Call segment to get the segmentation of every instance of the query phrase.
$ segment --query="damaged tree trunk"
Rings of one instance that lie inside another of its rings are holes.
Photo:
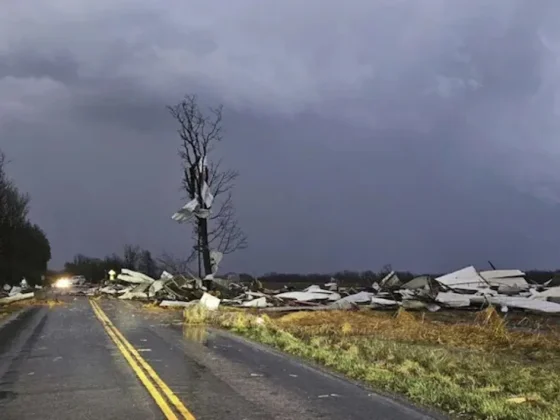
[[[208,219],[198,219],[198,225],[200,241],[200,252],[202,256],[204,271],[206,275],[212,273],[212,267],[210,254],[210,250],[208,240]]]
[[[199,108],[196,96],[188,94],[179,104],[168,108],[171,114],[179,124],[178,132],[182,142],[179,154],[183,162],[183,186],[190,200],[173,218],[179,222],[190,221],[194,226],[194,238],[196,245],[189,261],[198,256],[199,276],[204,277],[213,273],[212,251],[218,251],[224,255],[246,247],[247,238],[238,225],[232,199],[232,191],[238,172],[221,169],[221,162],[211,162],[208,158],[215,145],[222,140],[222,108],[210,109],[210,115],[204,115]],[[201,272],[203,268],[204,276]]]

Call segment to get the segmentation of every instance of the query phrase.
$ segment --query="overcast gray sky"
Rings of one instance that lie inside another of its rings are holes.
[[[124,243],[135,243],[159,253],[189,253],[189,230],[169,218],[181,204],[179,146],[174,123],[164,108],[192,92],[209,104],[224,103],[226,136],[219,150],[230,167],[241,171],[235,196],[239,219],[250,239],[249,249],[224,259],[224,269],[252,272],[326,272],[343,269],[378,269],[387,262],[400,269],[435,272],[473,264],[484,267],[488,258],[502,268],[560,267],[560,144],[559,109],[560,4],[552,0],[196,0],[192,1],[104,0],[3,0],[0,6],[0,145],[12,160],[10,172],[21,188],[32,195],[32,219],[44,228],[53,246],[52,267],[59,267],[77,253],[98,256],[121,251]]]

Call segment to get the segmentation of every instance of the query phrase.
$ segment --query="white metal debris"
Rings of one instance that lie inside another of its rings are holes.
[[[374,294],[369,292],[362,291],[355,294],[350,295],[337,300],[337,302],[348,302],[352,303],[359,304],[371,303],[374,296]]]
[[[385,307],[398,306],[402,303],[401,302],[389,299],[382,298],[376,297],[372,297],[371,302],[374,307],[378,306],[381,307]]]
[[[99,288],[100,293],[112,295],[117,294],[117,290],[112,286],[107,286],[100,289]]]
[[[139,273],[124,269],[117,279],[97,291],[106,294],[120,296],[120,299],[151,299],[159,301],[161,306],[178,306],[183,307],[198,304],[215,311],[220,305],[253,308],[264,311],[335,310],[352,310],[360,306],[378,309],[402,307],[407,309],[437,311],[443,308],[452,309],[469,308],[478,309],[485,305],[495,305],[505,311],[514,309],[550,313],[560,313],[560,304],[553,301],[560,299],[560,286],[550,287],[529,284],[525,278],[525,273],[519,270],[492,270],[479,272],[472,266],[435,278],[423,274],[403,283],[394,272],[389,273],[379,282],[373,282],[371,287],[358,289],[342,287],[336,279],[332,279],[323,288],[315,284],[299,291],[287,287],[283,290],[266,290],[258,280],[244,285],[238,277],[227,276],[229,279],[219,279],[214,276],[223,255],[215,251],[211,251],[213,272],[204,279],[211,281],[208,285],[195,276],[175,276],[164,271],[158,281]],[[209,290],[219,290],[224,299],[220,299],[210,294]],[[14,287],[11,293],[18,293]]]
[[[342,298],[338,293],[325,290],[315,290],[313,291],[305,291],[299,292],[297,291],[293,292],[289,292],[281,293],[274,296],[279,299],[292,300],[296,300],[301,302],[316,301],[314,300],[321,301],[321,300],[328,301],[336,301]]]
[[[241,306],[246,307],[262,308],[267,307],[267,301],[265,297],[260,297],[260,298],[249,300],[242,303]]]
[[[177,301],[163,300],[159,305],[159,306],[164,307],[187,307],[195,305],[199,303],[199,300],[187,301]]]
[[[119,299],[147,299],[148,295],[147,290],[149,289],[150,285],[150,284],[146,282],[138,285],[129,290],[127,290],[122,294],[119,297]]]
[[[433,303],[429,303],[421,300],[411,299],[406,299],[401,302],[402,307],[406,309],[418,310],[421,309],[426,309],[432,312],[438,311],[438,310],[442,308],[440,306]]]
[[[525,278],[525,273],[519,270],[493,270],[489,271],[482,271],[478,274],[491,286],[504,286],[522,289],[529,289],[529,284]]]
[[[30,299],[34,297],[34,288],[30,287],[24,277],[18,286],[12,286],[5,284],[0,291],[0,304],[7,304],[23,300]]]
[[[178,211],[172,215],[172,219],[180,223],[183,223],[188,221],[194,217],[204,219],[209,217],[211,213],[211,209],[214,200],[214,196],[210,190],[210,187],[205,180],[203,182],[200,194],[201,196],[192,198],[189,202]],[[198,179],[201,179],[208,168],[206,155],[199,160],[196,168]]]
[[[451,288],[464,289],[472,289],[476,290],[482,288],[488,287],[488,283],[482,278],[473,266],[469,266],[457,271],[436,278],[436,281]]]
[[[172,215],[172,219],[180,223],[184,223],[196,216],[200,218],[205,218],[209,216],[209,211],[201,209],[197,199],[195,198],[190,201],[178,211]]]
[[[216,250],[211,250],[210,253],[210,257],[212,272],[213,277],[218,271],[220,262],[222,261],[223,257],[223,253],[220,252]]]
[[[15,302],[34,298],[34,292],[31,292],[27,293],[20,293],[12,295],[2,298],[0,298],[0,304],[7,304]]]
[[[161,280],[169,280],[173,279],[174,276],[166,271],[163,271],[160,277]]]
[[[220,304],[220,299],[205,292],[200,300],[200,304],[206,308],[207,309],[212,311],[217,310]]]
[[[148,292],[148,296],[151,297],[155,296],[159,291],[163,289],[164,285],[164,280],[159,279],[161,280],[155,280],[149,287]]]
[[[441,303],[447,306],[455,308],[467,307],[471,305],[471,300],[468,295],[458,294],[460,293],[446,292],[440,292],[436,297],[436,302]]]
[[[496,296],[472,296],[470,300],[474,303],[489,303],[498,306],[506,306],[510,308],[515,308],[539,312],[552,313],[560,313],[560,304],[536,299],[531,299],[524,297]]]
[[[138,284],[145,283],[152,284],[155,280],[148,276],[142,273],[123,268],[120,273],[117,277],[117,279],[124,282]]]
[[[533,299],[547,300],[549,298],[560,298],[560,286],[556,286],[558,287],[552,287],[548,289],[541,292],[534,292],[531,296],[530,298]]]
[[[383,290],[386,289],[392,289],[397,288],[402,284],[401,281],[394,271],[392,271],[386,275],[379,283],[379,288]]]

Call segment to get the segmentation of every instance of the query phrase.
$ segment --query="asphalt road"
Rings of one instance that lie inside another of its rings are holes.
[[[65,304],[49,309],[45,307],[33,308],[0,328],[0,418],[4,420],[51,419],[178,419],[386,419],[412,420],[434,418],[434,416],[409,405],[373,393],[361,387],[263,347],[225,333],[197,328],[183,328],[176,312],[148,311],[128,302],[109,300],[97,300],[100,310],[93,308],[86,297],[66,297]]]

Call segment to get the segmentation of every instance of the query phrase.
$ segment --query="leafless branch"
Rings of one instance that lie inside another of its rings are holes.
[[[124,264],[126,268],[133,270],[137,270],[142,250],[139,246],[136,246],[128,244],[124,248]]]
[[[219,196],[232,190],[234,186],[234,182],[237,178],[239,174],[238,172],[233,170],[227,169],[222,169],[222,162],[220,159],[219,161],[210,163],[208,183],[215,197],[219,197]]]
[[[182,259],[168,253],[163,253],[157,260],[161,267],[166,271],[170,273],[175,275],[180,274],[185,274],[190,272],[189,265],[189,260]]]
[[[232,199],[232,192],[238,175],[237,171],[222,168],[222,161],[213,161],[209,160],[209,154],[222,139],[223,134],[222,123],[222,106],[215,108],[209,108],[207,113],[203,113],[199,107],[196,95],[187,95],[176,105],[167,108],[180,127],[177,131],[181,140],[181,145],[178,152],[182,162],[183,173],[182,186],[191,200],[196,198],[201,208],[206,208],[203,196],[203,189],[207,186],[214,197],[210,218],[195,217],[193,220],[195,227],[192,234],[197,242],[196,253],[202,253],[206,273],[210,270],[210,249],[216,249],[226,254],[247,246],[247,238],[238,226]]]
[[[214,250],[216,249],[225,255],[241,249],[245,249],[248,244],[248,239],[244,232],[239,228],[235,213],[235,208],[233,202],[231,191],[219,206],[217,211],[212,217],[213,222],[213,227],[208,233],[208,240]]]

